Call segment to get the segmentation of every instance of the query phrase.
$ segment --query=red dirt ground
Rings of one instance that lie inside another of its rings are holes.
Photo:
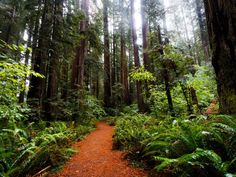
[[[212,100],[211,104],[210,104],[205,113],[206,114],[208,115],[213,114],[218,114],[219,112],[219,108],[217,108],[217,100],[213,99],[215,100]]]
[[[131,167],[126,160],[123,159],[124,153],[117,151],[112,150],[112,136],[114,131],[112,127],[100,121],[97,125],[97,130],[90,134],[87,138],[82,141],[75,144],[75,147],[78,151],[65,165],[62,171],[53,176],[56,177],[143,177],[148,176],[143,170]]]

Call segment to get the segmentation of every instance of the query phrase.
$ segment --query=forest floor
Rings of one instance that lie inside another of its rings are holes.
[[[128,163],[128,161],[124,160],[124,153],[120,151],[112,150],[112,138],[114,131],[113,127],[110,126],[103,122],[97,122],[97,129],[81,142],[77,142],[73,147],[77,150],[77,153],[73,156],[71,158],[65,165],[62,171],[58,172],[55,176],[54,174],[53,177],[143,177],[148,176],[145,171],[137,168],[131,167]]]

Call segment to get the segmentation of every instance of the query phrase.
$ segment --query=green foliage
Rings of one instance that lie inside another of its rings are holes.
[[[15,51],[20,52],[24,52],[27,50],[32,50],[27,48],[26,48],[22,45],[17,46],[15,45],[9,45],[5,43],[2,41],[0,41],[0,45],[2,50],[6,50],[4,52],[0,53],[1,57],[0,66],[0,81],[1,79],[0,86],[0,102],[5,105],[5,104],[8,105],[16,101],[17,97],[17,93],[18,94],[26,88],[25,79],[31,75],[33,75],[37,77],[43,77],[43,76],[33,71],[30,67],[30,66],[24,64],[20,62],[16,62],[13,56],[12,55]]]
[[[195,66],[195,70],[196,72],[193,77],[191,74],[187,75],[187,85],[192,87],[195,88],[199,104],[200,108],[204,108],[208,106],[214,98],[216,98],[217,93],[216,88],[217,88],[216,85],[215,75],[214,74],[213,69],[207,66]]]
[[[0,62],[0,119],[3,123],[0,127],[4,128],[5,127],[15,127],[17,122],[25,120],[25,116],[22,115],[30,110],[25,106],[24,105],[20,106],[18,103],[18,96],[22,91],[26,89],[26,86],[25,79],[31,75],[33,75],[37,77],[43,77],[43,76],[31,70],[30,66],[23,64],[20,62],[15,62],[13,58],[12,59],[12,54],[15,51],[23,52],[27,50],[31,50],[25,48],[21,45],[18,46],[14,45],[9,45],[1,41],[0,42],[2,51],[1,56],[4,60]]]
[[[164,90],[163,86],[150,86],[150,95],[149,99],[151,112],[151,115],[153,115],[158,118],[159,117],[167,115],[165,114],[170,114],[169,111],[168,106],[168,102],[166,97],[166,93]],[[179,115],[186,114],[187,110],[187,107],[185,99],[183,93],[179,84],[175,85],[177,86],[172,87],[172,99],[174,107],[174,111],[175,115]]]
[[[102,106],[102,102],[99,100],[94,96],[85,91],[79,93],[76,91],[77,92],[71,94],[69,99],[66,101],[62,99],[58,99],[53,102],[52,100],[51,104],[53,104],[53,106],[57,107],[58,111],[56,115],[57,120],[71,120],[72,115],[76,113],[76,115],[77,113],[81,123],[83,123],[90,122],[92,118],[96,118],[98,119],[106,115],[106,114]]]
[[[138,114],[139,109],[138,111],[138,105],[137,104],[133,104],[128,106],[127,106],[123,108],[122,112],[123,114],[134,115]]]
[[[146,144],[142,144],[142,141],[149,137],[151,132],[145,130],[153,126],[155,120],[150,117],[143,115],[139,114],[135,115],[130,115],[132,116],[127,115],[123,115],[121,118],[117,119],[115,133],[114,141],[114,145],[119,148],[123,148],[130,152],[130,153],[135,154],[142,153],[143,150]]]
[[[156,170],[171,174],[174,176],[220,176],[233,174],[235,173],[236,141],[236,121],[235,117],[222,115],[212,116],[208,118],[204,116],[200,116],[194,119],[190,119],[182,117],[179,118],[167,117],[163,120],[154,119],[143,115],[126,116],[122,119],[117,120],[114,142],[117,147],[126,149],[130,156],[138,156],[138,159],[144,159],[150,163],[153,164]]]
[[[31,49],[26,49],[21,45],[18,46],[14,45],[8,45],[2,42],[0,44],[2,51],[1,55],[0,68],[0,119],[1,123],[0,128],[0,176],[11,176],[9,177],[25,176],[28,174],[33,174],[48,166],[54,167],[61,165],[63,161],[67,159],[73,152],[73,150],[69,148],[72,142],[78,139],[82,139],[84,135],[91,131],[94,124],[89,122],[85,125],[81,125],[76,128],[63,122],[47,122],[29,123],[27,119],[27,113],[30,111],[26,104],[19,105],[18,100],[18,95],[27,88],[25,80],[31,75],[38,77],[43,77],[43,76],[31,70],[29,66],[25,65],[20,62],[16,62],[12,55],[15,51],[20,52],[24,52]],[[86,99],[86,104],[93,116],[100,116],[104,113],[98,101],[94,98],[87,96]]]
[[[106,114],[103,108],[102,107],[102,103],[94,96],[87,94],[84,95],[79,97],[79,99],[77,99],[78,104],[74,104],[73,106],[78,106],[77,110],[72,107],[71,106],[70,109],[72,108],[72,112],[73,110],[78,111],[79,109],[78,117],[80,121],[81,122],[86,123],[92,121],[90,120],[96,118],[100,118],[106,115]]]
[[[48,166],[55,167],[62,165],[64,161],[68,159],[68,157],[74,153],[73,149],[69,148],[73,141],[81,138],[85,135],[93,130],[90,126],[86,125],[86,126],[81,125],[74,129],[72,125],[67,125],[63,122],[53,122],[48,126],[46,126],[50,123],[43,122],[39,122],[37,125],[29,124],[29,127],[23,129],[17,128],[13,129],[4,129],[0,132],[1,136],[0,143],[0,157],[6,166],[6,169],[0,171],[0,174],[4,176],[24,176],[27,174],[33,174]]]
[[[176,82],[178,83],[173,82],[171,89],[172,99],[174,107],[174,111],[176,116],[185,115],[187,112],[187,104],[186,99],[184,93],[186,94],[189,104],[192,104],[190,89],[191,87],[195,89],[198,102],[197,108],[195,110],[195,114],[199,108],[201,112],[202,111],[209,106],[212,100],[217,97],[216,87],[216,83],[214,78],[214,74],[211,68],[206,66],[202,67],[198,66],[195,66],[195,74],[188,74],[184,75],[182,79]],[[162,85],[149,85],[150,94],[149,101],[150,102],[152,114],[158,117],[168,114],[168,103],[166,98],[164,86]]]
[[[178,177],[181,176],[185,177],[204,176],[223,176],[223,172],[222,172],[220,167],[222,162],[221,159],[214,151],[197,148],[194,152],[190,154],[186,154],[176,159],[172,159],[155,156],[154,159],[161,162],[161,164],[154,168],[158,171],[166,170],[174,176]]]
[[[156,79],[151,72],[150,72],[146,70],[145,70],[144,66],[139,67],[141,68],[135,69],[130,73],[131,80],[132,79],[136,81],[155,81]]]

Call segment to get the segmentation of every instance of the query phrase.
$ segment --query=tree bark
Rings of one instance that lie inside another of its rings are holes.
[[[41,78],[32,76],[30,82],[30,89],[28,95],[29,100],[32,107],[36,109],[38,112],[36,116],[38,117],[42,117],[42,114],[45,113],[45,104],[46,92],[47,78],[48,78],[47,74],[47,70],[49,58],[49,52],[51,40],[52,28],[52,19],[53,5],[52,0],[45,0],[44,5],[42,20],[41,26],[39,31],[39,35],[38,46],[35,50],[36,50],[34,54],[32,59],[35,63],[34,64],[34,70],[39,73],[45,76],[45,78]]]
[[[134,55],[134,59],[135,67],[138,68],[140,67],[139,55],[139,51],[137,43],[137,36],[135,24],[133,17],[134,19],[134,0],[131,0],[131,23],[132,37],[133,45]],[[140,81],[136,81],[136,90],[138,106],[140,112],[145,112],[144,99],[143,101],[142,90],[141,83]]]
[[[82,0],[81,5],[81,10],[82,10],[84,14],[84,18],[80,23],[80,33],[82,37],[80,44],[76,49],[76,55],[75,59],[73,63],[72,74],[72,89],[77,90],[79,89],[82,90],[84,85],[84,67],[85,59],[87,55],[88,47],[88,41],[86,38],[86,32],[88,29],[88,8],[89,8],[88,4],[88,0]]]
[[[57,101],[58,91],[58,84],[60,71],[59,66],[59,61],[61,57],[62,59],[62,47],[61,43],[62,39],[63,11],[63,1],[65,0],[55,0],[54,5],[54,17],[52,39],[52,51],[50,60],[49,65],[49,77],[47,93],[47,118],[48,120],[55,119],[58,111],[56,109],[58,108],[55,106],[53,106],[53,102]]]
[[[167,97],[169,110],[172,115],[173,115],[174,110],[173,105],[172,97],[171,94],[169,80],[169,76],[167,68],[164,66],[163,67],[163,75],[165,86],[166,95]]]
[[[200,37],[202,45],[205,55],[205,57],[209,58],[209,45],[206,26],[206,21],[204,17],[204,15],[206,14],[202,13],[202,9],[204,8],[204,5],[202,0],[195,0],[196,6],[196,10],[197,18],[200,30]]]
[[[217,82],[217,86],[219,98],[220,106],[220,112],[226,114],[236,114],[236,46],[236,0],[217,0],[219,1],[211,0],[204,0],[206,12],[208,31],[209,34],[210,46],[212,50],[212,63],[215,70]]]
[[[114,86],[117,81],[116,77],[117,69],[116,62],[117,58],[116,60],[117,56],[116,58],[117,52],[117,35],[115,34],[113,34],[113,43],[112,47],[113,45],[112,52],[112,57],[113,55],[112,60],[112,71],[111,78],[112,86]]]
[[[111,79],[110,62],[109,45],[109,39],[108,22],[108,0],[104,0],[103,3],[103,16],[104,28],[103,26],[104,32],[104,104],[105,108],[109,108],[110,107],[111,97]]]
[[[128,105],[130,101],[129,94],[128,74],[127,58],[126,51],[126,46],[125,35],[124,28],[125,14],[123,4],[124,3],[123,0],[120,2],[121,10],[121,15],[120,32],[121,32],[120,37],[121,52],[120,53],[120,74],[122,89],[123,92],[122,95],[124,103]]]
[[[32,45],[32,41],[31,43],[32,38],[32,34],[33,28],[32,21],[29,22],[28,36],[27,43],[27,47],[31,47]],[[19,96],[19,103],[23,103],[25,100],[26,91],[24,88],[23,92],[22,90]],[[29,64],[30,52],[28,49],[25,53],[25,61],[24,61],[27,66]],[[29,76],[25,77],[25,85],[27,85],[27,77]]]
[[[141,0],[141,8],[142,24],[142,30],[143,46],[143,58],[144,66],[146,70],[150,71],[150,62],[147,51],[148,47],[148,22],[146,8],[146,4],[145,0]]]

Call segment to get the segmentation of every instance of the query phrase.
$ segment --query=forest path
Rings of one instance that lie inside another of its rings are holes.
[[[116,151],[112,150],[112,136],[114,132],[114,128],[110,126],[103,122],[99,122],[97,125],[97,129],[92,133],[88,137],[82,141],[75,144],[74,146],[78,151],[65,165],[62,171],[55,175],[54,177],[144,177],[148,175],[144,171],[130,166],[127,161],[123,159],[124,155],[121,151]]]

